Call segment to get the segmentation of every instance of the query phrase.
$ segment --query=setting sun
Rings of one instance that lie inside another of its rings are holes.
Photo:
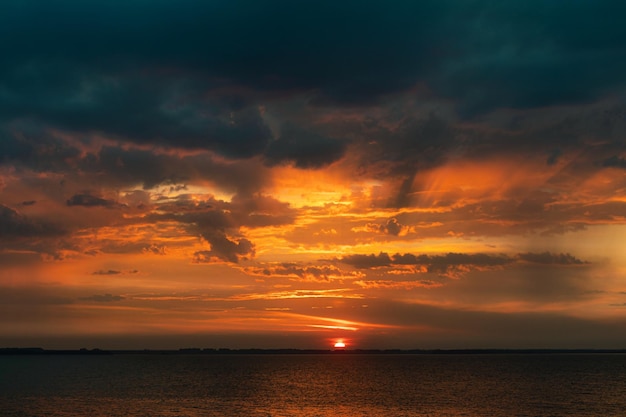
[[[342,349],[346,347],[346,345],[341,339],[334,344],[334,348],[337,348]]]

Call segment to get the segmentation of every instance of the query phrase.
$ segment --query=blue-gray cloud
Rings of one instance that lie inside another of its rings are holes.
[[[626,27],[620,21],[626,10],[622,2],[610,0],[560,2],[536,0],[500,3],[485,1],[433,0],[414,2],[353,1],[304,3],[279,0],[261,3],[249,0],[200,2],[192,0],[126,3],[119,0],[100,2],[22,0],[5,2],[0,20],[0,42],[6,58],[0,68],[10,87],[3,95],[4,109],[12,101],[14,113],[29,110],[51,119],[73,118],[76,124],[82,115],[97,119],[99,104],[120,105],[122,110],[136,110],[115,125],[121,130],[132,129],[131,122],[142,123],[142,117],[163,114],[164,98],[177,98],[184,114],[193,90],[211,91],[226,86],[244,86],[261,92],[303,90],[315,92],[313,103],[365,103],[424,81],[438,93],[463,100],[469,107],[532,106],[589,99],[624,85]],[[246,106],[251,97],[234,93],[220,93],[222,104],[231,110]],[[175,126],[182,129],[184,115],[171,115]],[[179,80],[162,84],[140,81],[147,80]],[[130,82],[125,76],[130,73],[141,75]],[[64,97],[51,107],[51,97]],[[27,96],[43,99],[36,102],[26,101]],[[164,117],[161,128],[171,121]],[[198,110],[193,103],[187,110]]]
[[[260,3],[250,0],[200,2],[191,0],[128,3],[117,0],[102,2],[18,0],[4,2],[0,16],[0,48],[4,54],[0,69],[0,122],[8,139],[0,142],[0,161],[19,161],[41,169],[54,168],[54,164],[75,159],[79,151],[44,132],[51,127],[86,136],[99,135],[143,145],[209,150],[230,158],[264,157],[268,164],[291,163],[301,168],[317,168],[341,159],[352,139],[334,138],[313,128],[295,125],[277,136],[263,115],[263,106],[277,99],[305,95],[312,106],[359,106],[384,103],[385,98],[401,92],[426,100],[440,97],[451,101],[461,116],[473,117],[499,108],[525,108],[590,101],[625,91],[626,27],[620,22],[626,6],[615,0],[545,1],[506,2],[442,0],[383,2],[379,0],[306,3],[276,0]],[[405,121],[397,131],[387,133],[384,149],[376,155],[396,161],[410,183],[416,165],[434,164],[458,142],[445,122],[435,131],[423,131],[437,126]],[[562,153],[562,140],[550,137],[548,164]],[[473,148],[502,147],[503,141],[486,139]],[[393,206],[408,204],[401,190]],[[372,132],[353,132],[353,139]],[[425,155],[419,160],[406,155]]]

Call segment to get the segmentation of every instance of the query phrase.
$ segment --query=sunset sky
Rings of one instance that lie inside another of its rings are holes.
[[[331,348],[339,338],[350,348],[626,348],[626,3],[619,0],[530,0],[497,2],[485,0],[364,1],[150,0],[7,0],[0,8],[0,347],[89,348]]]

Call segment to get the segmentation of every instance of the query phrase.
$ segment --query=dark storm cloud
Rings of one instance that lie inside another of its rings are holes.
[[[4,127],[0,126],[0,164],[9,164],[27,167],[36,171],[56,171],[68,169],[80,155],[80,150],[59,137],[47,131],[41,126],[37,124],[29,124],[21,121]]]
[[[623,3],[613,0],[562,2],[533,0],[520,3],[466,2],[447,0],[412,2],[358,1],[301,3],[277,0],[261,4],[252,0],[204,2],[189,0],[130,4],[119,1],[88,4],[73,0],[51,3],[33,0],[8,3],[3,9],[2,29],[5,49],[14,62],[31,62],[36,59],[48,62],[73,62],[109,70],[141,66],[174,70],[181,68],[198,71],[260,89],[314,89],[319,91],[318,102],[362,102],[413,84],[420,77],[433,78],[436,88],[469,96],[476,95],[479,102],[508,99],[512,104],[529,104],[586,97],[619,80],[624,69],[623,42],[626,32],[619,18],[626,11]],[[14,41],[16,33],[27,26],[29,30]],[[439,83],[438,73],[445,77],[449,84]],[[497,96],[480,97],[480,91]],[[63,75],[55,74],[58,82],[64,80]]]
[[[418,171],[440,164],[458,150],[479,156],[499,149],[535,151],[539,145],[548,165],[553,165],[588,135],[581,129],[571,137],[565,129],[512,135],[460,128],[444,117],[391,117],[372,121],[375,125],[349,135],[300,125],[274,114],[283,131],[275,136],[263,114],[273,101],[308,96],[310,104],[324,106],[330,111],[342,106],[390,105],[389,96],[398,93],[425,100],[445,98],[463,115],[483,114],[498,108],[533,107],[593,100],[625,90],[626,30],[618,18],[626,7],[619,2],[608,0],[555,3],[535,0],[519,3],[467,2],[447,0],[412,2],[353,1],[305,3],[276,0],[261,4],[252,0],[201,2],[191,0],[129,3],[118,0],[99,2],[23,0],[4,2],[0,15],[0,48],[4,53],[0,69],[0,162],[23,165],[38,170],[60,171],[77,166],[88,172],[109,173],[108,181],[141,182],[147,189],[161,183],[202,176],[240,191],[247,184],[263,180],[222,174],[225,164],[209,163],[205,167],[190,157],[174,158],[145,151],[111,146],[86,156],[78,148],[52,135],[50,129],[68,132],[85,141],[95,136],[143,145],[208,150],[233,159],[261,156],[269,166],[288,162],[300,168],[319,168],[341,159],[357,136],[368,146],[361,165],[366,168],[377,162],[389,164],[383,174],[398,178],[397,193],[385,205],[400,208],[413,204],[411,192]],[[607,167],[623,166],[618,156],[596,155]]]
[[[100,131],[137,142],[212,149],[231,157],[244,157],[262,153],[271,136],[254,104],[261,98],[305,92],[312,96],[311,103],[325,105],[363,105],[418,84],[427,86],[432,94],[457,99],[461,108],[470,113],[501,107],[528,107],[589,100],[624,87],[623,74],[626,69],[625,29],[620,19],[626,8],[620,1],[608,0],[565,2],[539,1],[496,3],[485,1],[432,0],[417,2],[350,1],[305,3],[277,0],[261,4],[252,0],[200,2],[192,0],[152,2],[99,2],[22,0],[5,2],[0,15],[0,48],[5,52],[0,72],[3,87],[0,104],[4,120],[30,118],[58,127],[82,131]]]
[[[89,5],[73,0],[66,0],[53,4],[35,0],[5,5],[0,34],[11,35],[28,27],[29,32],[20,36],[20,43],[6,41],[3,46],[16,62],[49,62],[58,65],[68,62],[113,71],[135,67],[161,68],[171,71],[183,69],[253,87],[260,90],[317,89],[326,100],[355,102],[410,85],[416,72],[423,72],[424,58],[437,55],[437,45],[431,45],[431,35],[446,33],[437,26],[443,22],[445,8],[432,1],[419,4],[347,1],[339,3],[327,1],[303,4],[280,0],[262,4],[251,0],[206,2],[187,0],[174,2],[132,3],[114,1]],[[67,86],[72,77],[60,71],[54,73],[56,85]]]
[[[622,91],[625,84],[622,76],[626,63],[626,50],[624,46],[626,31],[619,18],[626,12],[626,6],[621,2],[612,0],[564,2],[533,0],[522,2],[510,2],[496,3],[483,1],[468,3],[457,2],[459,12],[465,14],[467,20],[455,32],[459,36],[453,46],[465,51],[456,53],[453,59],[444,61],[434,84],[440,92],[462,100],[464,109],[471,113],[490,109],[498,106],[517,107],[535,107],[592,100],[604,94],[612,94],[617,86]]]
[[[346,143],[336,139],[329,138],[301,129],[296,128],[292,126],[284,126],[282,130],[280,138],[270,143],[265,153],[266,161],[271,165],[283,162],[293,162],[296,167],[301,168],[319,168],[336,161],[342,157],[346,148]]]

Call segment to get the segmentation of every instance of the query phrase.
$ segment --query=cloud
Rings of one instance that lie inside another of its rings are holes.
[[[27,217],[15,210],[7,206],[0,204],[0,236],[7,238],[34,237],[50,237],[62,235],[66,233],[60,227],[50,223],[38,221]]]
[[[526,261],[531,263],[549,265],[581,265],[589,263],[584,261],[583,261],[573,256],[568,253],[564,253],[556,254],[548,252],[538,253],[532,253],[521,253],[517,255],[521,260]]]
[[[109,208],[122,206],[120,204],[113,200],[106,199],[94,196],[90,194],[76,194],[66,201],[68,206],[99,207],[107,207]]]
[[[438,76],[433,77],[435,86],[440,92],[462,100],[468,112],[484,111],[497,106],[518,107],[539,107],[594,99],[620,84],[623,89],[624,83],[618,79],[618,74],[626,63],[616,42],[626,36],[626,31],[618,25],[615,16],[624,11],[624,6],[610,0],[596,2],[586,1],[568,3],[558,10],[545,2],[535,1],[508,4],[502,7],[484,2],[476,2],[456,10],[466,16],[466,22],[455,30],[458,37],[456,44],[463,52],[442,63]],[[598,69],[612,58],[617,64],[601,76]],[[600,21],[607,25],[601,31],[598,25]],[[489,25],[490,31],[475,30]]]
[[[353,266],[357,268],[374,268],[388,266],[392,265],[392,261],[387,253],[382,252],[377,255],[373,254],[365,255],[359,254],[349,255],[343,256],[340,260],[340,262]]]
[[[289,224],[294,221],[296,212],[287,203],[283,203],[273,197],[256,194],[252,196],[234,196],[231,202],[227,202],[210,198],[200,202],[186,200],[184,196],[178,198],[171,204],[166,203],[159,206],[160,214],[152,213],[145,216],[142,220],[150,222],[173,221],[184,224],[190,233],[200,236],[210,244],[211,249],[207,251],[196,251],[194,255],[194,262],[203,263],[218,260],[236,263],[243,258],[253,257],[255,253],[254,243],[239,234],[239,229],[243,227],[256,228]]]
[[[57,289],[52,289],[48,288],[44,289],[40,287],[27,285],[12,286],[0,286],[0,304],[4,306],[13,305],[25,315],[36,314],[40,311],[44,310],[49,306],[54,307],[73,304],[76,301]],[[16,321],[22,315],[15,317]]]
[[[249,274],[271,278],[282,277],[298,279],[304,281],[328,281],[336,279],[352,279],[361,278],[363,274],[353,271],[345,271],[333,265],[319,265],[296,263],[265,263],[259,266],[245,267],[244,271]]]
[[[603,161],[603,166],[606,167],[612,167],[617,168],[626,169],[626,159],[616,156],[611,156],[613,157],[608,158]]]
[[[494,268],[498,268],[513,262],[512,258],[502,255],[474,254],[452,253],[448,253],[444,255],[420,255],[416,256],[411,254],[397,254],[393,256],[393,261],[395,265],[420,265],[426,268],[426,272],[439,274],[453,278],[457,278],[461,275],[472,270],[481,270]]]
[[[122,274],[122,271],[118,270],[114,270],[108,269],[110,270],[99,270],[92,273],[94,275],[117,275]]]
[[[381,234],[394,236],[405,235],[409,232],[409,227],[400,223],[394,216],[393,218],[387,219],[383,224],[375,223],[368,223],[363,227],[354,227],[350,230],[353,232],[366,232],[381,233]]]
[[[387,280],[360,280],[355,282],[355,284],[363,288],[370,289],[389,289],[412,290],[419,288],[433,288],[442,287],[442,283],[430,280],[403,281]]]
[[[98,294],[87,297],[81,298],[81,300],[86,301],[90,301],[102,303],[114,302],[121,301],[125,299],[125,297],[118,295],[113,295],[108,293],[106,294],[101,294],[103,295]]]
[[[346,149],[346,142],[336,139],[328,138],[307,130],[301,129],[289,125],[283,126],[280,138],[276,139],[270,143],[265,153],[265,158],[268,164],[273,165],[283,162],[292,162],[296,167],[304,169],[312,169],[319,168],[339,160],[343,155]]]
[[[120,146],[103,146],[98,150],[87,155],[79,161],[81,169],[95,180],[101,177],[103,172],[107,174],[104,180],[111,186],[125,186],[141,184],[146,191],[162,184],[173,186],[177,186],[183,183],[191,184],[209,181],[224,190],[231,191],[241,194],[250,194],[258,191],[267,179],[266,170],[262,163],[255,160],[249,160],[238,162],[226,161],[207,153],[181,154],[177,153],[139,148],[128,148]]]
[[[530,151],[551,166],[565,159],[595,132],[582,128],[578,117],[562,117],[561,126],[536,126],[536,120],[524,125],[524,114],[516,113],[500,126],[487,130],[485,123],[463,124],[457,119],[468,114],[485,114],[505,108],[529,108],[594,100],[625,86],[619,68],[626,66],[618,46],[626,34],[610,11],[622,8],[608,1],[568,3],[559,11],[533,0],[527,5],[496,6],[484,0],[466,4],[451,0],[390,4],[380,2],[295,4],[279,1],[262,8],[249,1],[202,3],[185,0],[175,7],[164,2],[145,8],[114,1],[88,8],[69,0],[61,1],[54,9],[39,1],[29,0],[23,8],[8,5],[1,22],[6,35],[27,27],[19,49],[5,35],[2,45],[8,56],[0,71],[4,94],[0,98],[0,153],[3,162],[58,173],[81,172],[83,182],[102,181],[103,186],[142,185],[146,190],[164,184],[212,182],[222,189],[239,193],[256,192],[267,183],[267,168],[288,163],[302,169],[317,169],[348,159],[361,171],[390,181],[397,190],[384,202],[386,207],[411,207],[419,200],[420,174],[460,156],[475,158]],[[580,21],[582,12],[606,22],[600,35],[591,20]],[[620,165],[606,154],[592,154],[608,166]],[[118,16],[115,25],[92,16]],[[612,68],[607,76],[594,76],[598,68]],[[359,109],[362,114],[341,114],[342,108]],[[414,102],[432,102],[437,111]],[[316,31],[322,21],[329,33]],[[489,34],[477,27],[491,27]],[[72,20],[64,10],[72,10]]]
[[[255,228],[257,227],[276,226],[291,224],[295,221],[297,215],[297,211],[290,207],[289,203],[283,202],[271,196],[259,194],[249,196],[236,195],[231,199],[231,203],[223,206],[232,216],[235,223],[243,226]]]
[[[461,253],[450,253],[439,255],[422,254],[416,255],[410,253],[389,255],[383,252],[376,255],[346,255],[337,261],[362,269],[369,269],[386,268],[386,274],[395,275],[430,273],[453,279],[459,278],[471,271],[483,271],[496,270],[506,267],[513,267],[521,262],[555,266],[584,265],[588,263],[568,254],[555,254],[550,252],[536,253],[520,253],[514,256],[502,254],[497,255],[480,253],[469,254]],[[415,283],[418,281],[408,281],[413,284],[403,284],[399,281],[372,280],[362,281],[361,285],[384,288],[400,287],[409,285],[430,287],[439,285],[427,281],[422,285]],[[394,267],[399,269],[389,269]]]
[[[0,107],[4,120],[14,120],[28,115],[31,119],[66,130],[101,133],[136,143],[211,150],[228,157],[243,158],[262,154],[273,138],[257,106],[260,101],[304,94],[317,106],[363,106],[381,102],[391,95],[424,85],[430,96],[449,98],[469,115],[501,107],[526,108],[591,100],[624,87],[623,74],[626,64],[621,49],[626,33],[618,18],[624,6],[610,0],[570,2],[557,8],[538,0],[497,6],[486,0],[467,3],[456,0],[432,0],[416,2],[346,1],[341,3],[322,1],[311,4],[276,1],[262,7],[250,0],[201,2],[190,0],[130,6],[118,0],[86,7],[73,0],[58,1],[53,7],[39,0],[26,0],[21,7],[7,5],[0,22],[5,63],[0,70],[4,81]],[[297,164],[317,166],[328,159],[298,157],[304,147],[282,139],[287,149],[277,153],[279,160],[292,159]],[[20,34],[19,47],[13,40],[16,33]]]
[[[132,274],[136,274],[140,271],[136,270],[125,270],[127,271],[109,269],[107,270],[98,270],[93,272],[92,275],[113,275]]]
[[[167,247],[164,245],[151,244],[151,245],[146,247],[143,249],[143,253],[148,253],[158,255],[166,255],[167,253]]]
[[[0,164],[15,164],[19,166],[25,166],[39,172],[64,170],[73,164],[76,159],[80,157],[80,148],[68,143],[62,138],[46,129],[38,122],[29,122],[20,119],[12,122],[7,126],[0,125]]]
[[[487,312],[479,308],[471,309],[443,306],[433,306],[411,302],[403,303],[395,303],[384,300],[376,301],[368,300],[369,308],[360,310],[361,315],[358,319],[366,322],[393,323],[398,326],[406,325],[407,331],[398,336],[397,344],[416,344],[437,348],[444,346],[457,346],[461,348],[471,346],[489,348],[509,348],[513,346],[520,348],[561,348],[565,346],[573,348],[602,348],[608,346],[620,346],[623,342],[623,334],[616,329],[624,324],[622,319],[615,320],[593,319],[567,316],[559,312],[543,311]],[[422,328],[418,336],[411,338],[415,328]],[[384,338],[388,339],[391,335],[385,333]]]
[[[254,245],[251,241],[245,238],[229,238],[225,233],[218,231],[211,231],[203,233],[203,237],[207,240],[211,247],[209,251],[198,251],[194,253],[193,261],[197,263],[202,263],[213,262],[219,260],[236,263],[241,259],[246,259],[254,256],[255,252]]]
[[[372,254],[368,255],[346,255],[339,260],[342,262],[360,268],[368,268],[385,267],[395,265],[422,265],[427,267],[429,272],[443,273],[454,267],[465,266],[463,265],[478,267],[493,267],[505,265],[513,262],[513,259],[503,255],[449,253],[442,255],[415,255],[408,253],[389,256],[387,253],[382,252],[377,255]]]
[[[394,264],[402,265],[429,264],[434,266],[441,265],[458,265],[469,264],[479,266],[496,266],[503,265],[513,262],[509,257],[502,255],[493,255],[478,253],[479,254],[448,253],[444,255],[415,255],[407,253],[408,254],[397,254],[393,256]]]

